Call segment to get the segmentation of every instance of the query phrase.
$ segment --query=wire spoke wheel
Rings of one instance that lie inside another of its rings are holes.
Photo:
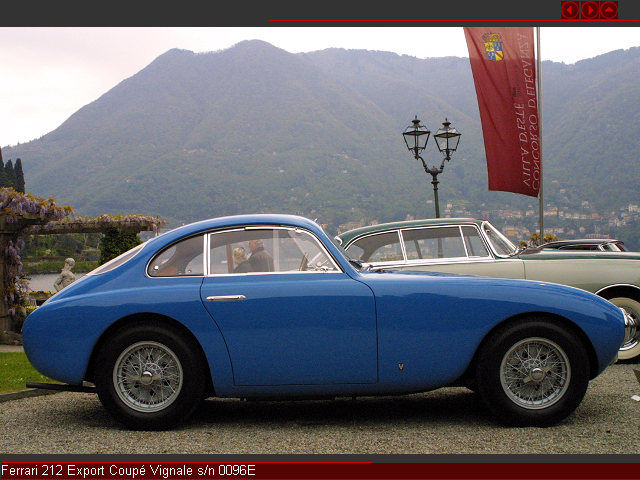
[[[149,341],[143,341],[134,344],[125,349],[116,360],[113,372],[113,384],[116,392],[121,401],[133,410],[146,413],[159,411],[165,409],[177,399],[183,386],[183,371],[182,366],[176,354],[167,346],[157,342]]]
[[[569,388],[571,377],[571,366],[566,353],[560,346],[551,340],[539,337],[525,338],[514,345],[504,355],[500,368],[500,382],[504,391],[513,402],[521,407],[534,410],[547,408],[562,399]]]
[[[507,425],[545,427],[556,424],[572,413],[582,401],[588,386],[590,369],[588,353],[578,334],[571,325],[545,317],[537,317],[532,315],[501,326],[490,335],[480,351],[476,371],[476,379],[482,399],[495,416]]]

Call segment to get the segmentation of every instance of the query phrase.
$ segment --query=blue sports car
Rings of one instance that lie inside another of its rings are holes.
[[[31,363],[42,373],[65,384],[54,388],[95,390],[106,409],[129,428],[167,429],[187,420],[202,400],[209,397],[268,398],[389,395],[422,392],[445,386],[463,385],[476,390],[495,416],[512,425],[548,426],[562,420],[580,404],[589,382],[614,361],[624,336],[624,312],[604,299],[575,288],[540,282],[421,272],[378,272],[346,256],[315,222],[293,215],[249,215],[213,219],[183,226],[152,239],[109,262],[57,293],[28,317],[23,328],[23,345]]]

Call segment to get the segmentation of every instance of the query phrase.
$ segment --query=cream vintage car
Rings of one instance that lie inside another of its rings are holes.
[[[570,251],[517,247],[489,221],[469,218],[441,218],[439,219],[407,221],[374,225],[351,230],[338,235],[336,239],[351,258],[367,263],[376,269],[432,271],[505,278],[517,278],[557,283],[576,287],[602,296],[626,311],[627,321],[625,341],[619,352],[619,359],[640,358],[640,252]]]

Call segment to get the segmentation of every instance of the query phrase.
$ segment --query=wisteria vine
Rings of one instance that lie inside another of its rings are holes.
[[[19,237],[36,222],[42,224],[68,217],[73,212],[73,208],[69,206],[58,206],[53,198],[39,198],[27,193],[20,193],[11,188],[0,188],[0,228],[4,241],[4,268],[1,294],[11,318],[15,320],[17,312],[26,315],[26,300],[29,290],[28,282],[22,273],[23,264],[19,255],[24,246],[24,241]]]
[[[106,230],[110,228],[119,228],[117,229],[130,228],[141,231],[149,229],[155,233],[166,224],[166,220],[161,218],[147,215],[135,214],[120,214],[116,215],[106,214],[102,214],[97,217],[74,216],[65,218],[40,226],[34,226],[31,232],[34,233],[38,231],[42,233],[49,231],[56,227],[62,227],[67,224],[72,225],[76,225],[80,224],[88,226],[95,226],[102,230]]]
[[[103,214],[94,218],[73,216],[73,208],[69,206],[58,206],[53,198],[39,198],[27,193],[20,193],[11,188],[0,188],[0,233],[3,237],[4,261],[5,266],[3,275],[1,296],[4,300],[11,318],[15,321],[17,313],[26,315],[29,284],[22,272],[23,265],[19,254],[24,247],[22,235],[54,231],[58,233],[68,227],[69,231],[86,226],[105,231],[111,228],[141,230],[151,230],[155,233],[166,224],[166,220],[156,217],[138,214],[118,215]]]

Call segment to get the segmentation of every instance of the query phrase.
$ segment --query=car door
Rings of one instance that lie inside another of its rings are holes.
[[[210,234],[208,238],[208,271],[201,288],[202,301],[224,337],[232,363],[234,385],[249,386],[375,383],[378,375],[376,318],[373,294],[369,288],[346,274],[312,233],[304,230],[280,227],[248,227]],[[261,255],[272,258],[273,271],[251,271],[235,274],[231,253],[243,249],[248,251],[250,243],[261,243]]]

